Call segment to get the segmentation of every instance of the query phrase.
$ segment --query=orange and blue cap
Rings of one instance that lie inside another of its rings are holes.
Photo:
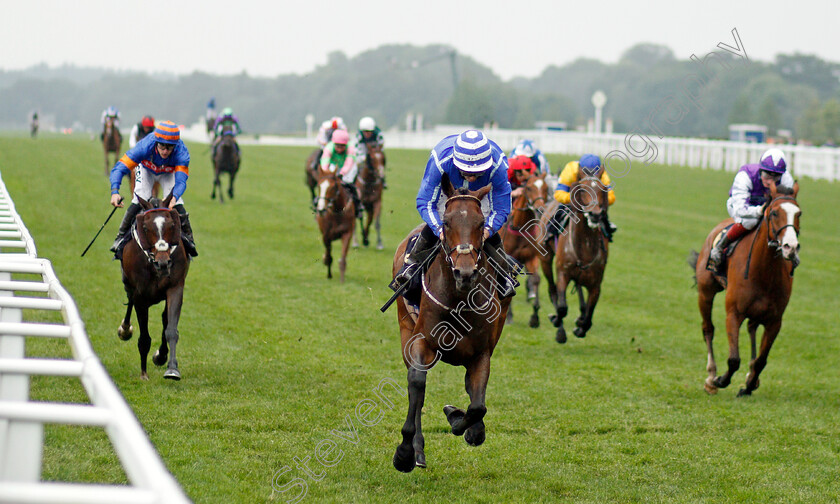
[[[163,121],[158,124],[155,130],[154,134],[157,142],[167,144],[177,144],[180,138],[180,131],[178,126],[171,121]]]

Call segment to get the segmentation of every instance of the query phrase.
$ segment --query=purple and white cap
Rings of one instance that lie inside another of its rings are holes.
[[[493,162],[491,145],[488,140],[482,132],[475,130],[467,130],[460,134],[456,139],[453,150],[453,161],[456,167],[465,172],[474,173],[480,173],[485,171],[490,168]]]
[[[762,155],[760,163],[761,169],[767,171],[779,174],[784,174],[786,170],[786,162],[784,154],[780,149],[771,148]]]

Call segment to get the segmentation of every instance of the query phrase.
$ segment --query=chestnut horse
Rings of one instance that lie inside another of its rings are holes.
[[[540,282],[540,274],[538,270],[544,250],[538,249],[539,221],[545,207],[548,196],[549,188],[544,174],[531,176],[522,187],[523,191],[512,203],[512,210],[508,221],[500,232],[503,239],[504,248],[508,254],[524,264],[529,276],[527,282],[527,300],[532,303],[533,311],[529,321],[529,326],[533,328],[539,327],[539,319],[538,312],[540,308],[538,293],[538,289]],[[512,303],[507,316],[507,324],[513,320],[513,310]]]
[[[608,188],[603,185],[601,178],[604,168],[602,166],[596,175],[586,176],[580,169],[577,180],[570,186],[571,201],[567,208],[569,212],[569,221],[553,248],[541,261],[542,269],[546,277],[550,297],[557,314],[549,317],[557,329],[556,338],[557,343],[565,343],[567,339],[563,321],[568,312],[566,297],[566,289],[570,282],[575,282],[579,300],[580,314],[576,321],[575,336],[583,338],[591,327],[593,314],[600,295],[600,288],[608,258],[608,241],[601,229],[608,207]],[[552,259],[554,259],[557,275],[556,285],[552,269]],[[551,218],[548,210],[543,220]],[[588,296],[584,296],[583,287],[588,291]]]
[[[109,116],[106,119],[103,136],[103,142],[105,169],[106,176],[110,173],[110,169],[114,166],[119,159],[122,139],[121,133],[114,123],[114,118]],[[114,153],[113,163],[109,162],[110,153]]]
[[[342,252],[339,260],[340,278],[341,283],[345,281],[346,258],[355,229],[355,208],[352,198],[347,189],[343,187],[338,172],[319,170],[318,181],[319,192],[316,209],[316,217],[322,236],[325,252],[323,261],[328,270],[327,278],[332,278],[331,267],[333,260],[331,250],[332,241],[340,239],[342,243]]]
[[[481,200],[492,189],[489,185],[477,191],[455,190],[444,173],[442,186],[447,198],[443,216],[444,234],[441,251],[432,262],[422,279],[423,292],[418,311],[403,299],[398,302],[398,319],[400,328],[403,360],[408,370],[407,377],[409,394],[407,418],[401,430],[402,441],[395,451],[392,464],[398,471],[411,472],[415,467],[426,467],[421,419],[425,393],[427,371],[440,360],[451,365],[460,365],[466,367],[465,388],[471,400],[466,411],[447,404],[443,409],[454,435],[463,435],[466,442],[474,447],[482,444],[485,438],[484,417],[486,413],[485,392],[490,370],[490,359],[501,334],[511,298],[500,300],[494,271],[483,252],[483,232],[485,220],[481,208]],[[419,226],[398,246],[392,265],[394,275],[400,269],[409,238],[421,231]]]
[[[728,219],[717,225],[707,237],[700,253],[692,252],[689,264],[695,268],[698,291],[698,303],[702,319],[702,330],[707,348],[707,377],[704,382],[705,391],[713,395],[730,384],[732,376],[740,368],[739,333],[742,323],[746,320],[751,343],[751,358],[744,388],[739,389],[738,396],[749,395],[759,387],[759,375],[767,363],[768,354],[781,328],[782,317],[791,295],[794,269],[799,262],[798,253],[800,246],[798,241],[800,209],[797,203],[798,183],[791,189],[784,190],[771,184],[770,200],[756,229],[743,237],[727,261],[725,286],[706,266],[715,235],[734,220]],[[726,328],[729,344],[728,370],[724,375],[718,376],[713,350],[714,328],[711,315],[715,294],[725,289]],[[760,347],[760,353],[756,356],[756,331],[760,324],[765,328]]]
[[[163,327],[161,344],[151,360],[158,366],[169,363],[163,378],[177,380],[181,378],[176,357],[176,345],[180,336],[177,328],[182,306],[185,280],[189,267],[189,261],[182,244],[180,217],[176,210],[168,208],[172,193],[162,203],[160,208],[156,208],[150,203],[138,196],[138,201],[145,211],[138,215],[131,231],[133,239],[128,242],[123,250],[121,259],[123,284],[128,298],[127,310],[123,321],[118,330],[118,337],[125,341],[131,338],[133,331],[130,322],[132,308],[136,311],[140,332],[138,347],[140,355],[141,379],[148,380],[147,367],[147,358],[151,343],[148,327],[149,308],[165,300],[162,316]]]
[[[222,132],[222,139],[216,147],[215,154],[213,158],[214,174],[213,190],[211,195],[211,199],[215,199],[216,195],[216,190],[218,187],[220,203],[224,203],[222,185],[220,180],[220,176],[223,172],[229,174],[229,187],[228,194],[231,200],[234,198],[234,180],[239,170],[241,159],[232,126],[225,126]]]
[[[361,204],[367,216],[366,223],[361,223],[362,239],[364,247],[369,245],[369,233],[372,222],[374,223],[377,236],[377,250],[384,249],[381,238],[380,227],[380,218],[382,202],[383,184],[382,179],[385,167],[385,159],[380,146],[376,144],[372,144],[367,147],[366,161],[361,165],[357,185],[360,196]]]

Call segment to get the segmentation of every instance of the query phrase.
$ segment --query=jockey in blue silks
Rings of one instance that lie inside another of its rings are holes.
[[[446,136],[431,151],[416,200],[417,208],[425,224],[413,249],[406,258],[403,266],[394,278],[398,285],[409,280],[423,261],[428,257],[443,234],[442,214],[446,199],[441,185],[443,173],[447,174],[454,188],[464,188],[474,191],[492,183],[492,189],[481,203],[485,218],[484,241],[488,255],[502,271],[500,272],[506,281],[499,287],[502,298],[512,296],[516,285],[498,231],[505,223],[511,210],[511,188],[507,175],[508,167],[507,160],[501,148],[479,131],[468,130],[458,135]]]

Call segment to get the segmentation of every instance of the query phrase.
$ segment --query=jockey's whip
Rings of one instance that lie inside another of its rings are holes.
[[[99,235],[115,212],[119,207],[115,206],[110,213],[99,230],[85,249],[82,253],[80,257],[84,257],[86,253],[90,248]],[[120,198],[120,202],[122,202],[122,198]]]

